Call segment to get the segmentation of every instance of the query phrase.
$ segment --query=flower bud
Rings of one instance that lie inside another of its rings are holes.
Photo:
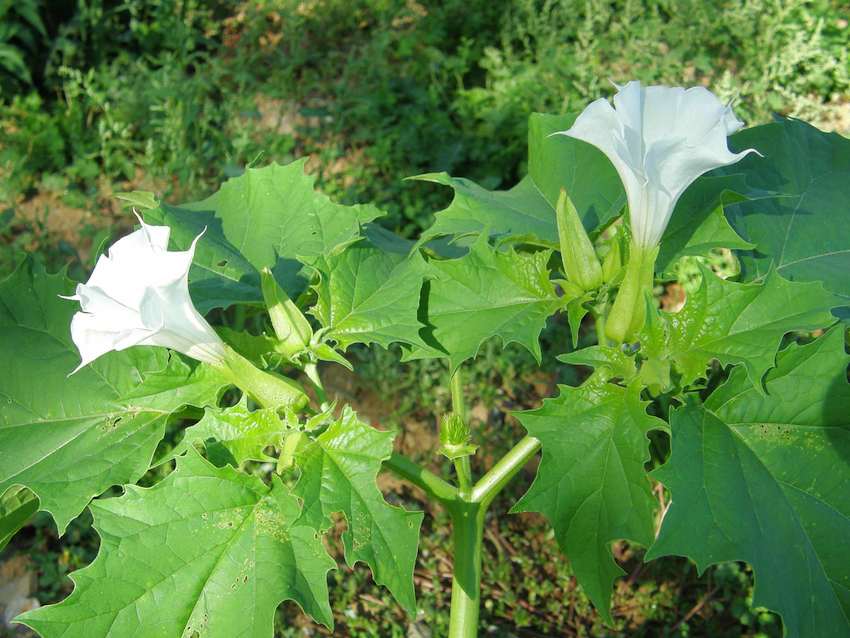
[[[565,274],[567,278],[585,291],[593,290],[599,287],[603,280],[601,267],[593,245],[579,217],[577,210],[564,189],[561,190],[556,207],[556,218],[560,244],[560,250]]]
[[[477,446],[470,444],[470,430],[468,424],[457,414],[451,413],[446,415],[441,419],[439,432],[441,445],[439,451],[450,460],[454,460],[463,457],[472,455],[476,452]]]
[[[313,335],[313,330],[305,316],[277,283],[269,268],[264,268],[261,274],[261,284],[263,296],[271,319],[274,330],[280,342],[279,346],[280,350],[287,358],[291,358],[308,347]]]

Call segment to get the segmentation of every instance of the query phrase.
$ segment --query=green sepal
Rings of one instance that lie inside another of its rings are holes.
[[[652,289],[655,262],[658,252],[658,247],[646,249],[632,242],[630,249],[629,256],[622,282],[607,320],[605,328],[606,336],[617,344],[631,340],[642,329],[646,318],[646,307],[644,294]]]
[[[307,406],[309,398],[299,383],[293,380],[273,372],[261,370],[247,359],[229,347],[226,347],[225,365],[219,369],[229,378],[232,383],[241,389],[253,400],[263,407],[277,409],[286,407],[299,410]]]

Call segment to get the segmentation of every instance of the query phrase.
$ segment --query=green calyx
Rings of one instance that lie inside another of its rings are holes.
[[[601,266],[593,245],[584,227],[573,203],[567,194],[565,189],[561,189],[556,208],[556,217],[560,246],[560,250],[565,276],[584,291],[595,290],[603,284],[603,274]]]
[[[254,364],[231,348],[227,347],[224,363],[222,369],[229,378],[232,383],[238,387],[257,403],[263,407],[276,409],[287,408],[298,411],[307,406],[309,399],[301,386],[293,380],[272,372],[264,371],[258,368]]]
[[[603,259],[602,268],[602,274],[603,282],[607,284],[615,281],[620,274],[623,268],[621,244],[621,236],[618,232],[611,240],[609,250]]]
[[[461,416],[451,412],[443,417],[440,424],[440,444],[439,452],[450,460],[455,460],[464,457],[473,455],[477,451],[477,446],[470,444],[471,435],[469,426]]]
[[[605,326],[606,336],[616,343],[623,343],[634,337],[643,327],[646,319],[646,304],[645,295],[652,290],[655,264],[658,253],[658,247],[644,248],[632,242],[622,282]]]
[[[278,284],[269,268],[264,268],[261,274],[261,286],[263,295],[275,333],[280,342],[277,349],[288,358],[291,359],[309,347],[313,334],[312,328],[303,313]]]

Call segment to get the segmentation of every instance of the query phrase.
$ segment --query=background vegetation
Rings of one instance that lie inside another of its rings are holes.
[[[633,79],[674,84],[705,84],[737,105],[735,110],[750,124],[768,121],[774,112],[801,117],[827,130],[850,132],[850,15],[842,0],[447,0],[421,3],[413,0],[138,0],[0,0],[0,277],[10,271],[20,251],[35,253],[53,268],[67,265],[77,277],[91,267],[100,246],[132,224],[113,193],[141,188],[177,201],[203,197],[247,166],[308,156],[322,189],[343,202],[373,201],[390,211],[387,226],[410,237],[419,232],[450,197],[434,184],[401,181],[406,176],[443,169],[491,188],[512,186],[524,170],[526,123],[530,111],[579,111],[588,101],[610,93],[610,83]],[[526,515],[491,521],[486,538],[484,628],[495,636],[778,636],[778,620],[750,607],[751,577],[744,565],[725,565],[699,577],[685,560],[642,565],[639,551],[622,544],[617,554],[628,575],[617,588],[616,627],[605,629],[579,590],[542,519]],[[439,636],[445,633],[450,567],[447,519],[436,512],[425,523],[417,582],[422,612],[418,619],[407,619],[362,570],[336,572],[333,594],[339,636]],[[331,385],[376,423],[401,429],[401,446],[415,453],[434,448],[435,418],[448,404],[445,371],[436,363],[399,364],[397,352],[355,350],[358,374],[332,376]],[[548,357],[542,370],[524,353],[490,347],[471,369],[468,383],[479,435],[497,453],[521,436],[519,426],[503,412],[536,405],[567,374]],[[65,575],[92,560],[98,543],[84,515],[61,541],[47,518],[40,516],[0,557],[0,577],[24,568],[36,575],[33,596],[44,604],[63,598],[72,585]],[[280,636],[317,635],[289,604],[281,609],[290,621]],[[544,334],[550,356],[564,351],[566,328],[554,323]],[[415,508],[417,494],[389,481],[384,487]],[[510,499],[527,487],[527,476],[517,483]]]

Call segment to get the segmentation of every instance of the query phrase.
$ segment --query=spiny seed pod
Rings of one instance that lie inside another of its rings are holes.
[[[458,414],[450,413],[443,416],[440,423],[439,433],[441,445],[439,452],[451,460],[454,460],[465,456],[469,456],[475,453],[477,446],[470,444],[470,430],[468,424]]]

